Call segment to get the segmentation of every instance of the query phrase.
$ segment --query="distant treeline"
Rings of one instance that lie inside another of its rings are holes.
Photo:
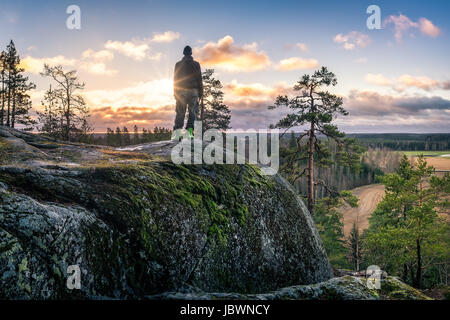
[[[169,129],[162,127],[155,127],[153,130],[144,128],[140,129],[135,125],[132,132],[125,126],[123,128],[118,127],[114,130],[110,128],[107,128],[107,132],[104,134],[93,134],[92,143],[117,147],[123,146],[134,145],[143,143],[161,141],[170,139],[172,131]]]
[[[439,151],[450,150],[450,134],[446,133],[438,134],[403,134],[387,133],[385,134],[348,134],[348,136],[358,139],[359,142],[367,148],[375,148],[379,149],[388,148],[392,150],[413,151]]]

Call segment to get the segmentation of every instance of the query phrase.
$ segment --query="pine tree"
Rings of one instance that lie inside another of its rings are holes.
[[[214,69],[206,69],[202,74],[204,90],[203,101],[204,105],[203,118],[203,131],[214,128],[214,129],[225,130],[230,129],[231,112],[228,107],[228,106],[223,103],[223,96],[224,94],[222,90],[223,86],[219,80],[213,77]]]
[[[359,271],[360,270],[360,266],[362,259],[362,240],[359,232],[357,223],[355,222],[354,222],[348,238],[347,244],[349,251],[349,259],[351,262],[353,266],[355,271]]]
[[[52,86],[50,85],[48,90],[45,93],[43,101],[41,103],[43,107],[43,111],[37,112],[40,125],[42,125],[38,129],[39,131],[47,134],[55,138],[62,138],[61,126],[60,125],[61,117],[61,113],[59,109],[59,105],[60,106],[56,100],[57,98],[52,90]]]
[[[403,279],[409,278],[412,285],[419,288],[423,286],[423,273],[432,266],[441,261],[447,261],[450,257],[450,227],[448,221],[438,216],[438,208],[448,208],[448,202],[446,198],[450,190],[450,175],[446,174],[441,178],[434,175],[434,167],[428,166],[424,157],[420,155],[414,163],[410,162],[406,156],[402,158],[400,166],[394,173],[385,175],[382,180],[385,185],[386,194],[369,219],[370,224],[365,237],[365,245],[369,258],[381,265],[391,273],[401,274]]]
[[[131,139],[128,128],[125,125],[122,130],[122,144],[126,146],[131,144]]]
[[[4,125],[5,123],[5,112],[6,90],[6,74],[7,70],[6,59],[6,53],[7,52],[3,51],[0,54],[0,79],[1,83],[0,94],[1,103],[0,110],[0,125]]]
[[[137,125],[134,125],[134,126],[133,130],[134,128],[133,140],[133,144],[135,144],[135,145],[140,143],[139,132]]]
[[[114,146],[115,142],[115,139],[114,130],[108,127],[107,129],[106,138],[106,144],[109,146]]]
[[[0,57],[1,77],[1,99],[0,122],[1,125],[5,124],[8,126],[15,127],[17,123],[26,126],[35,124],[35,121],[30,117],[29,112],[31,109],[31,102],[29,92],[36,87],[33,83],[28,80],[28,77],[24,76],[24,69],[19,67],[20,63],[20,58],[18,54],[13,41],[11,40],[5,51],[1,53]],[[24,130],[30,130],[33,128],[25,127]]]
[[[122,146],[123,144],[122,136],[122,132],[120,128],[121,127],[117,127],[115,131],[114,141],[114,145],[117,146]]]
[[[284,168],[288,173],[289,179],[294,182],[302,176],[307,175],[308,179],[308,210],[314,215],[315,191],[315,185],[323,185],[330,193],[334,193],[322,179],[315,180],[314,167],[316,162],[321,166],[329,166],[331,154],[326,145],[317,136],[321,134],[327,138],[336,142],[338,146],[338,151],[335,158],[339,163],[348,165],[358,171],[360,163],[360,158],[363,148],[357,145],[354,139],[346,138],[345,134],[339,131],[337,126],[330,124],[337,115],[348,115],[347,111],[342,107],[343,99],[327,91],[325,87],[337,85],[337,77],[324,66],[310,75],[304,74],[292,89],[301,93],[291,99],[286,96],[278,96],[273,106],[269,106],[269,110],[281,107],[287,107],[294,112],[287,115],[270,128],[283,128],[286,132],[294,127],[307,125],[308,129],[297,138],[297,150],[291,154]],[[307,167],[302,169],[297,167],[300,160],[307,160]],[[306,145],[302,145],[301,139],[307,137]]]

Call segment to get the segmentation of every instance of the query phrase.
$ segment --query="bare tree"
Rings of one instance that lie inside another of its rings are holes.
[[[61,124],[62,139],[69,141],[75,135],[79,135],[80,131],[91,130],[87,124],[87,118],[90,116],[84,98],[77,92],[84,89],[86,83],[79,82],[78,78],[76,74],[76,70],[64,71],[61,65],[51,67],[45,63],[44,68],[44,72],[41,73],[42,76],[51,78],[56,82],[57,88],[51,93],[54,95],[54,99],[60,102],[60,106],[62,116],[60,126]]]

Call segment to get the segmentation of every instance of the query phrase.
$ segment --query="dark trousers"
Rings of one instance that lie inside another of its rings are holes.
[[[198,106],[198,89],[182,89],[177,92],[175,97],[176,99],[176,116],[175,121],[174,130],[180,129],[183,127],[187,106],[188,108],[188,120],[185,128],[194,128],[194,122],[197,118]]]

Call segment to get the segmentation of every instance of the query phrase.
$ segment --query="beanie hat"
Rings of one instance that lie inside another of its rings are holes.
[[[183,51],[183,54],[186,55],[192,55],[192,48],[190,46],[186,46]]]

